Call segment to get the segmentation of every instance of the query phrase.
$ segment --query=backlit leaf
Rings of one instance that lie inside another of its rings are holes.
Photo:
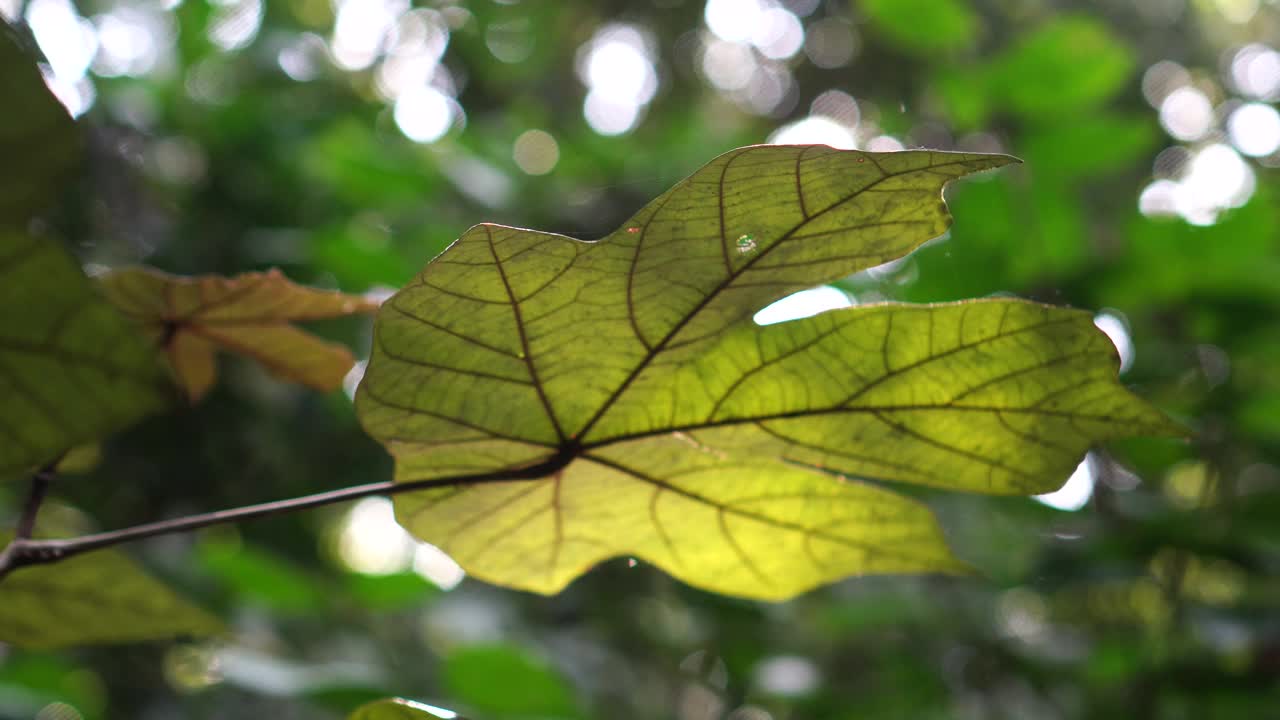
[[[278,376],[322,391],[337,389],[355,361],[347,348],[324,340],[295,327],[290,323],[372,312],[378,305],[368,298],[309,288],[294,284],[277,271],[244,274],[231,279],[218,276],[181,277],[143,268],[130,268],[111,272],[99,279],[107,297],[129,316],[139,321],[164,349],[179,380],[193,402],[205,395],[216,379],[215,352],[221,349],[251,357]]]
[[[22,648],[39,649],[96,644],[111,644],[215,634],[222,628],[216,619],[179,597],[119,551],[99,550],[54,563],[20,568],[0,580],[0,640]],[[9,542],[13,534],[0,534],[0,548]]]
[[[171,382],[150,344],[96,292],[75,262],[57,242],[0,229],[0,399],[0,478],[46,463],[73,446],[97,440],[165,406],[172,399]]]
[[[948,227],[940,190],[950,179],[1011,163],[1008,156],[928,152],[864,153],[813,146],[756,146],[724,154],[652,202],[615,232],[595,244],[528,230],[483,224],[470,230],[379,311],[372,358],[356,400],[363,426],[393,452],[400,482],[525,468],[538,479],[485,483],[398,495],[396,516],[409,530],[446,551],[478,578],[544,593],[556,592],[600,560],[626,554],[646,559],[694,586],[749,597],[780,599],[850,574],[958,570],[926,507],[861,478],[990,493],[1029,494],[1053,490],[1071,473],[1090,444],[1110,437],[1173,431],[1168,421],[1116,384],[1116,353],[1086,313],[1015,300],[991,300],[932,306],[883,305],[835,311],[763,328],[751,323],[751,314],[780,297],[903,256]]]
[[[24,47],[16,31],[0,19],[0,95],[7,110],[0,114],[0,223],[21,227],[33,213],[42,209],[59,190],[60,185],[79,160],[81,148],[80,138],[70,116],[45,85],[34,61],[35,52]]]

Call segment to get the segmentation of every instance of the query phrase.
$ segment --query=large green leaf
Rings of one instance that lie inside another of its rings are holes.
[[[0,115],[0,223],[22,226],[31,214],[42,209],[58,191],[60,184],[79,161],[81,145],[74,123],[64,108],[47,89],[34,62],[34,52],[25,48],[16,31],[0,19],[0,95],[7,109]]]
[[[120,552],[112,550],[100,550],[53,563],[20,568],[0,580],[0,640],[20,647],[40,649],[93,644],[121,643],[213,634],[220,631],[221,626],[216,619],[179,597]],[[0,533],[0,548],[12,539],[12,533]]]
[[[173,399],[172,385],[155,349],[95,291],[73,259],[55,241],[0,229],[0,398],[0,478],[49,461],[71,447],[100,438],[165,405]]]
[[[850,574],[957,569],[927,508],[858,477],[992,493],[1038,493],[1058,487],[1091,443],[1116,436],[1171,431],[1169,422],[1115,383],[1115,351],[1085,313],[1008,299],[933,306],[884,305],[833,312],[768,327],[754,326],[751,315],[780,296],[903,256],[948,227],[940,189],[952,178],[1010,163],[1008,156],[927,152],[863,153],[818,146],[756,146],[724,154],[652,202],[617,231],[595,244],[528,230],[481,224],[469,231],[378,311],[373,354],[356,400],[362,423],[395,454],[400,482],[526,468],[539,479],[475,484],[397,496],[397,516],[410,531],[448,551],[475,577],[540,592],[556,592],[598,561],[623,554],[644,558],[694,586],[749,597],[782,598]]]

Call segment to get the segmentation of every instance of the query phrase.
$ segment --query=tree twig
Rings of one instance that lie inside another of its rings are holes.
[[[0,552],[0,579],[17,566],[26,546],[32,544],[31,538],[34,532],[37,516],[47,494],[48,488],[56,473],[56,467],[64,455],[60,455],[32,475],[29,492],[16,526],[13,541]]]
[[[19,567],[56,562],[78,554],[127,542],[163,535],[186,532],[210,526],[287,513],[373,496],[387,496],[411,491],[454,486],[538,479],[552,474],[568,465],[578,453],[573,447],[565,447],[554,456],[537,464],[489,473],[471,474],[404,482],[386,481],[355,486],[282,500],[193,515],[138,525],[122,529],[62,539],[36,539],[17,537],[0,554],[0,579]]]
[[[15,539],[24,540],[31,538],[34,531],[36,521],[39,510],[47,494],[48,488],[56,474],[56,468],[61,459],[61,455],[41,468],[32,475],[28,496],[15,531]]]

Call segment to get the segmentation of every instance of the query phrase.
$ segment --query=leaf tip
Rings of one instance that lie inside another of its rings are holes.
[[[1153,412],[1159,416],[1158,422],[1153,426],[1151,434],[1157,437],[1166,437],[1188,442],[1192,441],[1199,435],[1199,431],[1187,423],[1172,417],[1159,410],[1152,408]]]
[[[988,154],[980,154],[979,156],[986,166],[980,169],[985,170],[996,169],[1008,166],[1025,164],[1021,158],[1008,154],[1000,153],[992,153]]]

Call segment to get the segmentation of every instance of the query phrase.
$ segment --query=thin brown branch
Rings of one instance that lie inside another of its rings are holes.
[[[32,475],[29,492],[16,526],[13,541],[0,552],[0,580],[21,563],[21,559],[26,553],[26,548],[33,542],[31,538],[34,532],[37,516],[47,494],[48,488],[56,473],[56,467],[64,455],[60,455]]]
[[[56,467],[62,459],[62,454],[41,468],[32,475],[30,489],[15,531],[15,539],[22,540],[31,538],[34,531],[38,513],[48,492],[48,487],[56,475]]]
[[[53,563],[81,553],[147,538],[190,531],[210,526],[293,512],[373,496],[386,496],[412,491],[444,487],[536,479],[550,475],[564,468],[578,453],[578,449],[568,445],[555,455],[537,464],[487,473],[471,474],[404,482],[387,481],[355,486],[288,499],[193,515],[139,525],[122,529],[64,539],[34,539],[18,537],[0,553],[0,579],[17,568],[30,565]]]

